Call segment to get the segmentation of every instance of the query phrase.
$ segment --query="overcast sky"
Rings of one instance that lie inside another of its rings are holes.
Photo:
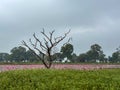
[[[39,34],[43,27],[47,31],[45,32],[52,31],[53,29],[57,30],[55,35],[61,35],[65,32],[67,32],[71,28],[71,32],[68,37],[72,37],[72,41],[71,42],[74,46],[74,52],[78,54],[83,53],[89,50],[91,45],[95,44],[96,43],[102,46],[102,48],[105,54],[110,55],[111,55],[120,44],[120,0],[0,0],[0,52],[7,52],[9,53],[12,48],[21,45],[21,41],[23,40],[27,41],[28,39],[32,37],[32,35],[35,31],[40,38]]]

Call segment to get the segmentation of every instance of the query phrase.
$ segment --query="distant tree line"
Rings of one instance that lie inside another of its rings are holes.
[[[73,63],[87,63],[85,62],[90,63],[120,63],[120,47],[117,48],[115,52],[112,53],[112,56],[108,56],[107,58],[103,51],[101,46],[98,44],[94,44],[90,46],[90,50],[89,50],[85,53],[81,53],[81,54],[77,56],[74,52],[73,54],[74,50],[74,48],[72,44],[68,43],[64,45],[63,45],[60,50],[60,52],[55,52],[52,56],[52,60],[55,62],[63,62],[65,58],[67,58],[65,62],[68,62],[68,60]],[[24,47],[20,46],[16,47],[14,47],[14,48],[10,50],[10,54],[8,53],[0,53],[0,62],[39,62],[38,58],[31,52],[33,51],[28,50]]]
[[[10,52],[10,54],[6,53],[0,53],[0,61],[3,62],[30,62],[37,61],[37,59],[30,50],[25,50],[27,49],[21,46],[17,47],[14,47]]]
[[[86,53],[82,53],[77,56],[74,52],[73,54],[74,49],[72,44],[66,44],[66,45],[61,47],[61,49],[60,53],[58,53],[56,54],[57,58],[57,59],[62,60],[66,57],[67,57],[67,60],[68,58],[71,62],[75,63],[73,62],[78,63],[80,62],[85,63],[120,63],[120,47],[116,49],[116,51],[112,53],[112,56],[108,56],[108,58],[104,53],[101,46],[98,44],[94,44],[90,46],[90,51],[89,49]]]

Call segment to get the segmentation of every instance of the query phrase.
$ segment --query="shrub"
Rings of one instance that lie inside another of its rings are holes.
[[[33,69],[29,70],[19,70],[11,71],[1,72],[0,75],[0,90],[120,90],[120,69],[113,69],[95,70],[86,71],[82,70],[61,70],[51,69],[49,70],[45,69]]]

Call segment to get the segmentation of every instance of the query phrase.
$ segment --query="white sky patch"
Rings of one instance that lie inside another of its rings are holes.
[[[73,28],[73,31],[72,29],[70,34],[73,35],[86,34],[84,33],[94,32],[95,30],[91,28],[86,28],[81,27],[77,28]]]
[[[97,23],[96,27],[99,27],[105,29],[107,27],[111,27],[115,26],[116,22],[115,20],[108,16],[105,16],[100,18],[98,23]]]

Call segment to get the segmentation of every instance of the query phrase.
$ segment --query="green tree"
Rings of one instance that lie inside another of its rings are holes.
[[[112,55],[112,62],[114,62],[114,63],[118,61],[118,57],[119,53],[118,52],[114,52]]]
[[[28,50],[27,52],[26,50],[26,56],[25,57],[27,61],[32,62],[37,61],[38,60],[34,54],[33,55],[32,51]]]
[[[120,62],[120,47],[116,49],[117,51],[112,54],[112,58],[111,62],[115,63],[118,62],[116,63]]]
[[[61,62],[63,58],[62,57],[61,53],[55,53],[55,55],[54,53],[52,57],[55,62]]]
[[[78,56],[74,53],[73,52],[71,61],[73,62],[77,62],[77,60]]]
[[[72,58],[72,54],[74,49],[72,44],[68,43],[69,44],[66,44],[61,47],[61,51],[63,58],[67,57],[70,61]]]
[[[78,62],[86,62],[87,60],[87,54],[85,53],[81,54],[80,54],[77,59]]]
[[[7,53],[0,53],[0,61],[3,62],[3,61],[6,62],[8,61],[8,58],[9,54]]]
[[[92,62],[96,62],[97,60],[102,61],[104,61],[105,57],[105,54],[103,54],[102,47],[100,45],[96,44],[92,45],[90,49],[87,53],[88,59],[91,63],[92,60]]]
[[[17,62],[24,61],[26,58],[26,48],[25,48],[21,46],[17,47],[14,47],[11,51],[11,57],[10,58],[15,61]]]

